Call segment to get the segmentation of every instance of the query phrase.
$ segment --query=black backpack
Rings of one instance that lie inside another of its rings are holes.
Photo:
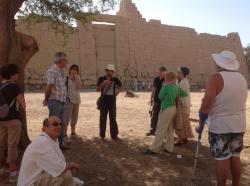
[[[11,108],[15,102],[16,99],[13,100],[10,104],[11,105],[8,105],[3,95],[2,91],[6,86],[10,84],[11,83],[6,82],[8,83],[6,83],[1,86],[0,87],[0,118],[3,119],[8,116],[10,110],[10,106]]]

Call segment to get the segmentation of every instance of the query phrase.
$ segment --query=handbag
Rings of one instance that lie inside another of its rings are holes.
[[[100,110],[102,105],[102,101],[104,97],[111,87],[112,87],[113,83],[110,85],[109,86],[109,87],[105,89],[101,95],[97,100],[96,103],[98,111],[99,110]]]
[[[176,109],[176,114],[173,121],[173,127],[174,129],[179,131],[182,130],[183,130],[184,122],[184,108],[181,101],[180,90],[178,90],[178,93],[175,101]]]

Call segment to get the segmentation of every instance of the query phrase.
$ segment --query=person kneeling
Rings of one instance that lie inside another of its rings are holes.
[[[50,186],[54,185],[67,186],[74,186],[73,178],[71,172],[73,170],[79,170],[79,164],[72,162],[66,162],[63,154],[59,147],[58,138],[60,134],[61,129],[60,125],[61,121],[58,117],[53,116],[44,120],[42,130],[42,134],[37,137],[27,148],[24,154],[21,165],[18,181],[18,186],[32,186],[30,185],[39,186]]]

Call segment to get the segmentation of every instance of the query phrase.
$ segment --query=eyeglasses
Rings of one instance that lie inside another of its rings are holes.
[[[61,126],[61,123],[55,122],[51,124],[52,126],[56,127]]]

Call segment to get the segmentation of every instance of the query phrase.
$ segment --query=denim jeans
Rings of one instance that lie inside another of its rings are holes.
[[[61,130],[60,135],[58,139],[59,139],[59,144],[61,148],[63,146],[64,136],[64,128],[63,124],[64,124],[63,120],[64,116],[63,118],[64,112],[64,103],[53,99],[49,100],[48,102],[49,116],[57,116],[61,121]]]

